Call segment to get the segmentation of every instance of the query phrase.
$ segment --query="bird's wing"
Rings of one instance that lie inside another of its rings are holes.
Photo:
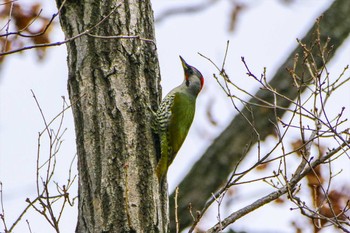
[[[174,102],[171,109],[172,115],[170,121],[168,130],[169,134],[169,147],[171,147],[172,153],[169,154],[168,165],[171,164],[182,145],[187,135],[193,120],[195,111],[195,99],[183,93],[177,93],[174,98]]]
[[[157,112],[158,135],[159,135],[161,147],[161,157],[157,165],[156,172],[159,180],[161,180],[164,175],[166,175],[166,173],[168,169],[168,165],[169,153],[170,155],[172,150],[169,146],[169,126],[171,115],[172,115],[171,110],[175,96],[175,94],[171,94],[164,98],[164,100],[161,104]]]

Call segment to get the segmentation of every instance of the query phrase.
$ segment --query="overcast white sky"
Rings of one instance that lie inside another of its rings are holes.
[[[270,78],[296,44],[295,38],[301,38],[319,15],[333,1],[327,0],[297,0],[291,4],[285,5],[276,0],[240,0],[248,6],[240,16],[234,33],[228,33],[229,16],[233,1],[221,0],[210,8],[200,13],[172,17],[156,25],[157,44],[162,77],[163,96],[181,82],[183,73],[178,55],[183,56],[188,63],[198,68],[205,77],[205,87],[198,100],[196,118],[188,137],[168,173],[169,189],[173,190],[191,166],[205,150],[210,143],[230,121],[235,113],[225,96],[212,78],[215,69],[204,59],[197,54],[199,52],[205,54],[216,62],[221,63],[227,40],[231,40],[226,69],[233,79],[243,87],[253,93],[257,87],[248,82],[240,58],[244,56],[252,70],[258,74],[266,67]],[[4,202],[9,223],[17,216],[25,205],[24,199],[35,197],[35,168],[37,148],[37,135],[44,127],[41,117],[30,91],[33,89],[48,120],[49,120],[62,110],[62,95],[68,100],[67,83],[66,50],[65,46],[48,49],[47,59],[43,62],[37,62],[32,51],[8,57],[0,73],[0,180],[3,184]],[[65,182],[69,164],[75,153],[75,142],[73,120],[69,110],[65,117],[64,125],[67,129],[59,156],[55,181]],[[257,214],[237,222],[235,226],[242,230],[256,229],[251,225],[254,221],[258,226],[270,224],[266,230],[270,232],[290,233],[288,219],[284,218],[276,222],[274,218],[261,218]],[[350,44],[348,41],[332,63],[331,71],[338,75],[350,60]],[[188,4],[187,0],[154,0],[153,4],[155,16],[170,8]],[[62,232],[74,232],[76,217],[76,207],[69,209],[62,223]],[[219,127],[210,126],[205,116],[205,108],[208,102],[215,98],[214,116],[219,122]],[[32,214],[27,216],[31,223],[33,232],[52,232],[46,224],[37,224],[40,218]],[[336,109],[342,106],[350,107],[350,92],[342,92],[338,101],[333,104]],[[44,14],[50,15],[55,12],[54,0],[45,2]],[[63,39],[62,33],[57,29],[52,39],[58,41]],[[14,232],[28,232],[25,222]],[[271,216],[282,214],[272,209]],[[46,149],[45,140],[42,144],[44,157]],[[217,220],[213,214],[212,221],[209,226]],[[20,0],[17,2],[32,2],[29,0]]]

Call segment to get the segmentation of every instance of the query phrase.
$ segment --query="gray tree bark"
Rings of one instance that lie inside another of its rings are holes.
[[[190,202],[193,212],[200,211],[204,206],[206,202],[217,189],[224,184],[228,176],[239,162],[246,155],[245,151],[249,150],[258,140],[255,130],[259,133],[260,140],[264,140],[269,135],[274,134],[274,126],[273,124],[276,120],[274,110],[250,105],[242,108],[242,113],[253,121],[255,129],[251,127],[240,113],[232,120],[230,124],[214,141],[209,147],[200,160],[195,164],[179,186],[180,194],[178,200],[178,214],[180,216],[180,230],[192,224],[193,220],[188,208]],[[330,59],[348,36],[350,32],[350,1],[346,0],[336,0],[324,13],[320,24],[321,38],[324,42],[330,36],[333,49],[329,56]],[[294,57],[296,53],[302,54],[302,50],[299,46],[290,55],[287,59],[280,67],[269,83],[277,92],[291,99],[295,99],[298,94],[297,89],[293,87],[293,80],[285,69],[293,67]],[[264,90],[260,90],[254,95],[268,102],[273,103],[274,97],[271,93]],[[313,34],[317,25],[314,25],[302,40],[302,43],[311,44],[314,38]],[[278,105],[282,107],[288,107],[290,103],[284,99],[278,98]],[[170,219],[174,219],[174,203],[170,201]],[[310,80],[308,72],[304,72],[304,80]],[[281,118],[285,112],[279,109],[277,115]],[[255,97],[248,101],[251,103],[259,103]],[[171,223],[170,231],[174,233],[175,225]],[[322,64],[321,58],[316,61],[319,68]],[[303,73],[300,65],[296,73]],[[173,200],[175,194],[171,194],[170,200]],[[254,120],[250,118],[254,114]]]
[[[102,38],[97,36],[105,36],[128,35],[154,40],[154,20],[150,0],[130,0],[126,1],[112,0],[101,1],[87,0],[80,1],[76,0],[68,1],[56,0],[59,7],[63,4],[60,14],[60,22],[66,37],[71,38],[89,29],[89,33],[79,37],[67,44],[68,56],[68,88],[74,117],[78,159],[79,184],[78,191],[79,198],[77,232],[168,232],[168,201],[165,187],[161,192],[154,171],[156,164],[156,157],[154,142],[150,127],[150,116],[147,105],[156,106],[161,95],[159,83],[160,79],[156,48],[154,43],[137,38],[121,39]]]

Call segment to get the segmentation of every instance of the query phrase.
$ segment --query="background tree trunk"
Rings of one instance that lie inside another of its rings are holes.
[[[237,114],[226,129],[219,135],[209,147],[202,157],[193,167],[184,179],[179,186],[180,194],[178,200],[178,215],[181,216],[180,225],[180,230],[192,224],[193,220],[188,208],[190,202],[193,211],[201,210],[206,202],[217,189],[224,184],[228,176],[250,148],[257,142],[258,138],[255,131],[247,121],[241,114]],[[334,55],[336,50],[341,47],[342,43],[348,36],[350,32],[350,1],[346,0],[336,0],[324,13],[320,23],[321,39],[325,42],[329,36],[331,39],[330,44],[334,47],[329,56],[329,60]],[[295,99],[298,94],[297,89],[293,87],[293,80],[288,73],[286,68],[293,68],[294,58],[296,53],[302,54],[302,50],[299,46],[291,53],[287,59],[280,67],[269,83],[279,93],[291,99]],[[272,122],[276,122],[273,108],[269,110],[265,108],[248,105],[241,110],[243,114],[253,121],[255,128],[259,134],[261,140],[274,133],[274,126]],[[254,95],[272,104],[274,99],[273,94],[264,90],[260,90]],[[301,41],[307,44],[311,44],[313,40],[316,27],[316,23]],[[288,107],[290,102],[278,97],[278,106],[284,107]],[[170,201],[170,219],[174,219],[174,203]],[[305,71],[304,76],[304,80],[310,80],[309,73]],[[276,112],[280,118],[285,112],[280,109]],[[252,103],[260,103],[254,97],[247,102]],[[171,232],[174,232],[175,226],[172,221],[171,228]],[[321,59],[317,58],[318,66],[322,65]],[[174,193],[170,197],[171,201],[174,197]],[[250,118],[253,113],[254,121]],[[303,73],[300,69],[296,73]]]
[[[60,22],[67,39],[75,36],[93,27],[89,35],[84,35],[67,44],[69,73],[68,88],[74,116],[78,158],[79,184],[79,211],[76,232],[167,232],[168,222],[167,198],[166,191],[160,192],[154,169],[156,163],[154,142],[150,128],[150,115],[147,107],[148,103],[155,105],[159,102],[160,92],[159,82],[160,80],[158,62],[155,43],[139,39],[123,39],[99,38],[95,35],[102,36],[131,35],[154,40],[153,14],[149,0],[142,1],[136,0],[122,1],[112,0],[100,1],[87,0],[83,1],[66,1],[61,11]],[[62,4],[62,0],[57,0],[58,7]]]

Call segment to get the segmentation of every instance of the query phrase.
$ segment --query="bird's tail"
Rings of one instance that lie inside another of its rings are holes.
[[[165,133],[164,135],[160,135],[161,145],[161,157],[158,163],[156,168],[156,172],[159,182],[161,181],[166,174],[168,169],[168,162],[169,154],[168,141]]]

